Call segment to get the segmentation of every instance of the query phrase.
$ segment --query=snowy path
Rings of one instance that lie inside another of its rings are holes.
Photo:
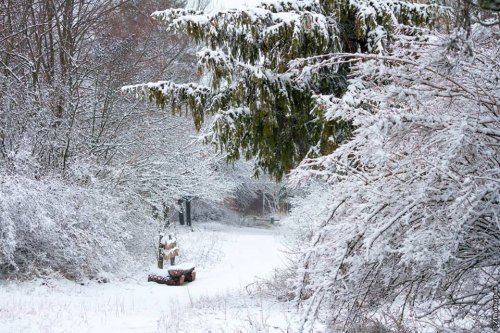
[[[189,239],[204,246],[209,243],[213,248],[211,254],[219,253],[212,266],[206,267],[197,265],[197,281],[180,287],[171,287],[145,282],[147,273],[143,273],[136,281],[116,282],[105,284],[92,283],[84,286],[66,281],[57,281],[48,286],[43,286],[38,282],[0,285],[0,332],[31,332],[151,332],[166,331],[166,327],[173,325],[172,318],[179,317],[182,311],[188,311],[200,302],[213,302],[214,298],[220,302],[226,302],[225,296],[232,292],[239,292],[247,285],[256,279],[255,275],[266,276],[275,268],[282,265],[281,239],[276,230],[219,227],[209,233],[205,229],[183,235],[184,243]],[[203,327],[199,327],[199,332],[207,331]]]

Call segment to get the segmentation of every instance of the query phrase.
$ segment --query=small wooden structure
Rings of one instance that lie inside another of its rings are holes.
[[[163,233],[160,233],[159,239],[158,254],[158,263],[157,265],[159,269],[163,269],[164,260],[170,260],[170,265],[175,265],[175,257],[179,255],[179,251],[177,245],[176,239],[174,239],[172,234],[168,234],[168,238],[165,238]]]
[[[179,251],[177,245],[177,243],[175,239],[174,240],[171,233],[168,238],[169,239],[162,242],[163,248],[163,260],[170,260],[170,264],[175,266],[175,257],[179,255]]]
[[[148,275],[148,282],[154,282],[173,286],[177,286],[181,285],[185,282],[190,282],[194,281],[196,277],[195,266],[191,264],[175,265],[175,257],[179,256],[179,251],[176,240],[171,233],[166,237],[161,233],[159,238],[158,257],[158,269]],[[164,260],[170,260],[170,267],[164,270]]]

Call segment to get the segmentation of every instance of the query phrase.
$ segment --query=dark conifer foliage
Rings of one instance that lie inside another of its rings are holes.
[[[316,101],[319,95],[341,96],[346,92],[350,68],[349,64],[334,65],[308,74],[297,70],[297,64],[315,62],[332,53],[353,52],[386,54],[396,25],[432,25],[442,13],[436,5],[418,5],[403,1],[284,1],[276,3],[264,3],[255,10],[230,10],[207,16],[200,12],[178,9],[157,12],[152,15],[169,29],[186,33],[195,41],[206,46],[198,55],[199,63],[198,74],[210,81],[208,85],[198,84],[179,85],[172,82],[162,82],[125,88],[140,92],[162,107],[170,105],[179,110],[184,105],[192,112],[196,126],[200,127],[207,114],[214,115],[212,122],[212,135],[206,138],[220,149],[227,152],[229,162],[242,157],[247,159],[256,158],[256,173],[262,170],[280,179],[306,157],[315,157],[328,154],[349,137],[353,128],[351,122],[341,119],[325,119],[323,107]]]

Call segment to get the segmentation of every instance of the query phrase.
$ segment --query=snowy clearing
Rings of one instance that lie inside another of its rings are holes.
[[[173,287],[146,282],[148,269],[122,281],[111,279],[110,283],[100,284],[94,281],[80,284],[64,280],[35,281],[18,283],[6,282],[0,285],[0,332],[191,332],[246,332],[262,330],[273,332],[284,332],[289,324],[285,305],[275,303],[262,297],[248,295],[244,288],[258,277],[268,276],[274,268],[283,265],[282,238],[276,229],[239,228],[217,224],[204,224],[193,232],[179,230],[178,239],[181,252],[177,262],[181,264],[188,259],[196,262],[197,280],[180,287]]]

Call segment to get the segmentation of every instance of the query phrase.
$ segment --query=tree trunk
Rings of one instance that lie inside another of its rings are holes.
[[[163,269],[163,249],[162,240],[163,236],[164,235],[160,234],[159,239],[158,256],[158,267],[159,269]]]
[[[185,223],[184,219],[184,215],[183,200],[179,198],[178,203],[180,207],[179,210],[179,221],[180,225],[184,225]]]
[[[191,203],[190,199],[186,199],[186,220],[187,226],[191,226]]]

